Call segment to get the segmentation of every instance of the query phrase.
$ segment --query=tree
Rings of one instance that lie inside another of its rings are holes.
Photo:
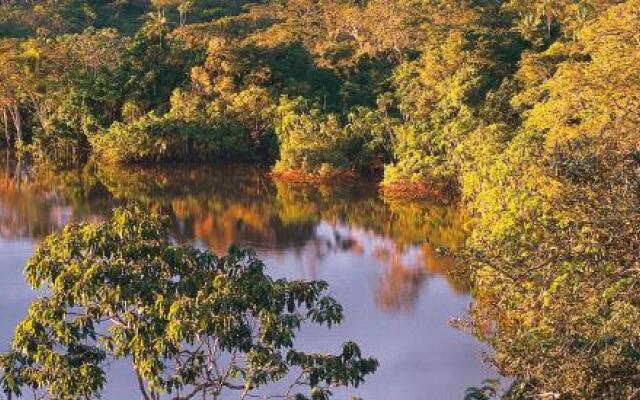
[[[504,5],[506,9],[517,14],[518,21],[517,28],[523,37],[537,46],[548,44],[557,39],[571,39],[575,33],[584,27],[587,23],[603,13],[610,7],[621,2],[614,0],[582,0],[578,1],[568,0],[511,0]]]
[[[638,291],[640,284],[638,251],[640,247],[640,175],[639,138],[640,44],[636,39],[640,29],[639,0],[632,0],[613,7],[579,31],[573,43],[555,45],[524,63],[518,73],[528,105],[524,107],[522,124],[515,133],[502,133],[511,139],[504,151],[498,153],[475,185],[482,188],[472,199],[469,206],[477,217],[471,245],[474,270],[474,332],[494,347],[492,360],[502,373],[515,378],[515,384],[507,398],[529,398],[545,394],[559,398],[636,398],[640,392],[638,373],[640,337],[636,328],[640,318]],[[538,67],[538,71],[548,71],[539,79],[528,79]]]
[[[159,399],[164,392],[176,399],[188,399],[200,396],[216,399],[225,391],[237,390],[242,398],[270,383],[284,379],[290,385],[283,398],[304,399],[308,393],[314,399],[328,399],[333,387],[358,385],[377,368],[377,360],[363,357],[356,343],[346,342],[338,355],[299,351],[293,346],[296,334],[304,323],[332,326],[343,320],[342,307],[332,298],[325,295],[326,282],[274,280],[264,273],[264,265],[251,251],[232,248],[227,256],[221,257],[187,246],[173,245],[168,236],[167,221],[156,214],[148,215],[139,209],[119,209],[106,223],[72,225],[46,239],[26,267],[26,279],[35,288],[48,287],[48,294],[31,305],[27,316],[16,328],[13,351],[0,356],[0,383],[5,393],[20,395],[26,386],[59,399],[85,398],[98,394],[105,383],[104,365],[109,359],[130,359],[144,400]]]
[[[194,6],[193,1],[182,1],[177,7],[177,9],[179,13],[180,21],[180,25],[183,26],[186,24],[187,20],[187,13],[192,10]]]
[[[386,166],[384,184],[391,187],[395,185],[418,185],[422,182],[437,182],[441,180],[455,180],[458,172],[454,163],[453,151],[481,121],[477,114],[478,106],[483,101],[490,84],[490,67],[484,54],[471,44],[464,33],[454,31],[443,41],[426,46],[419,60],[404,63],[395,70],[394,77],[398,107],[404,119],[404,124],[399,125],[395,131],[394,162]]]
[[[161,47],[163,46],[163,40],[164,36],[168,33],[168,22],[165,13],[164,9],[160,9],[154,12],[151,12],[146,15],[147,21],[145,25],[145,31],[150,37],[157,36]]]
[[[0,52],[2,55],[0,62],[0,106],[3,129],[7,147],[11,147],[11,137],[10,126],[13,127],[15,139],[18,143],[23,140],[23,121],[20,109],[24,100],[24,89],[21,84],[23,81],[18,61],[18,56],[17,52],[13,47],[17,45],[14,41],[0,43]]]

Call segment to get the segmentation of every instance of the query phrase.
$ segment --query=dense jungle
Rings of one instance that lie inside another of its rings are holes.
[[[145,400],[207,398],[364,399],[640,399],[640,0],[0,0],[0,229],[0,269],[8,278],[0,287],[0,374],[0,398],[72,399],[141,397]],[[130,378],[118,377],[119,363],[130,365]]]

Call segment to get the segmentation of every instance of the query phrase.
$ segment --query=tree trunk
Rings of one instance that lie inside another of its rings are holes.
[[[10,137],[9,126],[8,115],[6,107],[3,107],[2,118],[3,116],[3,122],[5,137],[7,145],[7,148],[10,148],[11,144],[10,141]]]
[[[22,142],[22,123],[20,113],[17,104],[13,104],[12,108],[9,109],[13,122],[16,134],[16,141],[18,142]]]
[[[136,369],[135,372],[137,379],[140,391],[144,400],[152,400],[152,399],[147,392],[145,388],[145,385],[142,377],[139,372]]]

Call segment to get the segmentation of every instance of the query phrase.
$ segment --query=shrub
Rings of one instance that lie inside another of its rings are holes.
[[[248,160],[256,157],[251,139],[245,135],[243,130],[231,122],[212,126],[197,122],[186,122],[174,119],[169,115],[159,117],[152,113],[130,124],[116,122],[105,133],[92,138],[91,142],[98,156],[105,161],[110,162],[184,161],[203,160]]]

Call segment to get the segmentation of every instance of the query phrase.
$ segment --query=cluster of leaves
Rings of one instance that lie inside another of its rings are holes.
[[[77,154],[87,150],[91,138],[103,133],[113,122],[143,113],[145,109],[160,109],[168,107],[171,90],[167,85],[176,85],[182,79],[186,61],[189,57],[186,51],[175,48],[142,35],[131,38],[123,37],[115,30],[96,30],[90,29],[80,34],[59,36],[53,39],[35,39],[7,42],[0,66],[2,81],[0,92],[0,110],[4,120],[3,128],[8,143],[29,144],[37,157],[49,160],[75,161]]]
[[[144,399],[153,399],[164,392],[179,398],[191,398],[197,395],[219,397],[223,391],[236,390],[244,396],[289,376],[290,385],[283,397],[327,399],[334,387],[358,385],[377,368],[377,360],[363,357],[356,343],[346,342],[338,355],[302,352],[293,348],[296,334],[304,323],[332,326],[342,321],[342,307],[332,298],[325,295],[326,282],[275,280],[265,274],[263,264],[251,251],[231,248],[228,255],[220,258],[208,252],[172,244],[168,238],[167,221],[155,214],[149,215],[137,209],[119,209],[107,223],[72,225],[44,240],[26,268],[27,281],[35,288],[47,287],[47,294],[30,305],[27,317],[16,328],[13,351],[0,355],[0,383],[4,392],[19,395],[27,388],[61,399],[87,398],[99,393],[105,383],[105,364],[116,359],[130,359]]]
[[[392,135],[390,121],[382,112],[364,107],[355,109],[346,116],[346,121],[341,120],[340,115],[322,113],[321,109],[311,108],[300,98],[293,100],[282,98],[276,111],[279,122],[276,132],[280,145],[280,158],[274,167],[274,172],[285,174],[289,171],[299,171],[316,173],[323,177],[343,173],[352,170],[365,171],[376,168],[381,170],[390,157],[389,143]]]
[[[615,6],[574,33],[570,39],[558,41],[543,51],[526,53],[515,76],[518,89],[509,100],[523,122],[511,130],[494,126],[491,142],[503,145],[483,145],[480,167],[464,172],[465,193],[477,218],[472,244],[475,272],[475,290],[474,332],[494,347],[493,361],[503,373],[517,379],[505,397],[516,399],[545,395],[557,398],[635,398],[640,391],[638,375],[640,337],[636,328],[640,311],[637,292],[639,281],[640,166],[638,162],[639,136],[640,44],[636,38],[640,27],[639,1],[627,1]]]
[[[244,160],[251,159],[254,155],[253,149],[254,143],[247,137],[235,133],[237,126],[226,121],[220,121],[220,125],[214,127],[197,122],[186,122],[167,115],[159,117],[152,112],[129,124],[116,122],[103,134],[97,135],[91,139],[92,146],[100,155],[102,160],[108,162],[138,162],[161,161],[198,160],[216,159],[221,160]]]

